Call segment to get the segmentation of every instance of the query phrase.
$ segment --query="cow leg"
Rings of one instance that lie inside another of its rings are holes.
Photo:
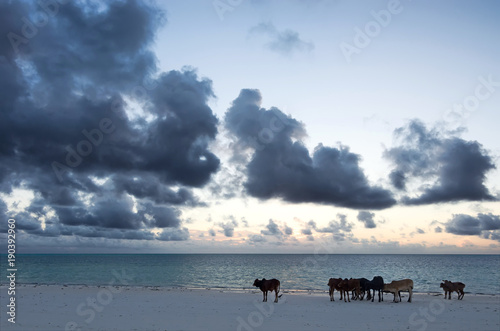
[[[409,291],[409,297],[408,302],[410,302],[411,304],[412,300],[411,302],[412,298],[412,289],[410,286]]]
[[[381,302],[381,292],[379,289],[378,292],[379,302]],[[383,298],[382,296],[382,300],[383,302]]]
[[[277,303],[278,301],[278,292],[279,291],[275,290],[275,301],[273,302]]]
[[[263,291],[263,295],[264,297],[263,302],[266,302],[267,300],[267,291]]]
[[[371,298],[371,302],[374,302],[375,293],[375,289],[373,289],[373,296]]]
[[[397,292],[392,293],[394,294],[394,297],[393,302],[396,303],[399,301],[396,301],[397,294],[395,293]]]

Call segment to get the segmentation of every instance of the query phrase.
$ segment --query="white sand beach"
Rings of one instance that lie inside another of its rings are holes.
[[[9,323],[7,286],[1,286],[1,330],[204,330],[409,330],[500,330],[500,296],[466,294],[463,301],[458,301],[454,293],[452,300],[444,300],[443,294],[414,294],[412,303],[406,302],[408,294],[404,293],[403,303],[392,303],[392,295],[386,293],[384,302],[353,301],[346,303],[340,301],[336,292],[334,302],[330,302],[327,293],[289,292],[285,291],[278,304],[273,303],[270,294],[268,303],[263,303],[260,291],[235,291],[212,289],[176,289],[145,287],[109,287],[38,285],[18,285],[16,292],[15,324]]]

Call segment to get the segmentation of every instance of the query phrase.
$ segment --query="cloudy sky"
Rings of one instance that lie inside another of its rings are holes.
[[[198,253],[500,253],[500,133],[500,46],[498,42],[500,2],[494,1],[302,1],[221,0],[197,1],[53,1],[43,2],[1,1],[0,6],[0,236],[5,242],[8,218],[16,219],[18,252],[112,253],[117,252]]]

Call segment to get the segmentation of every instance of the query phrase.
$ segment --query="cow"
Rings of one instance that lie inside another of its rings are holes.
[[[334,290],[336,290],[340,292],[340,300],[342,300],[343,296],[343,292],[339,286],[338,286],[342,280],[342,278],[330,278],[328,283],[329,289],[330,301],[334,301]]]
[[[411,302],[412,296],[413,285],[413,281],[410,279],[402,279],[404,280],[392,281],[392,282],[388,284],[384,284],[383,291],[386,292],[390,292],[394,294],[394,298],[393,302],[397,302],[396,299],[396,294],[400,295],[399,296],[399,302],[402,300],[399,292],[404,291],[408,291],[409,293],[409,297],[408,302]]]
[[[448,293],[448,299],[451,300],[451,293],[456,291],[458,295],[458,300],[462,300],[464,296],[464,292],[465,284],[460,282],[452,282],[447,280],[443,280],[443,283],[440,284],[440,287],[444,289],[445,293],[445,298],[444,296],[445,300]]]
[[[359,278],[360,286],[360,300],[363,300],[366,292],[366,284],[368,281],[368,279],[364,278]],[[354,291],[353,293],[353,299],[354,297]]]
[[[371,281],[367,281],[365,284],[365,290],[369,292],[368,293],[367,300],[370,300],[370,296],[371,297],[371,301],[374,302],[375,293],[376,289],[378,291],[379,301],[383,301],[383,293],[380,292],[384,289],[384,282],[382,277],[380,276],[375,276]],[[370,289],[371,290],[373,290],[373,296],[371,296]]]
[[[340,282],[338,286],[340,287],[343,292],[344,296],[344,302],[346,302],[346,296],[348,300],[350,303],[350,299],[349,292],[354,290],[356,295],[356,299],[360,294],[360,283],[359,279],[348,279],[346,278]]]
[[[256,279],[255,280],[253,286],[255,286],[259,288],[263,293],[263,302],[267,302],[267,297],[268,291],[275,291],[275,298],[274,302],[277,303],[279,297],[280,299],[281,295],[278,296],[280,289],[280,281],[276,279],[266,280],[264,277],[262,280]]]

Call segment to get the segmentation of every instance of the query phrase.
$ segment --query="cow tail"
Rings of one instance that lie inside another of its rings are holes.
[[[278,294],[280,292],[281,288],[281,286],[279,283],[278,290]],[[278,297],[278,298],[282,298],[280,297],[284,294],[279,294]]]

